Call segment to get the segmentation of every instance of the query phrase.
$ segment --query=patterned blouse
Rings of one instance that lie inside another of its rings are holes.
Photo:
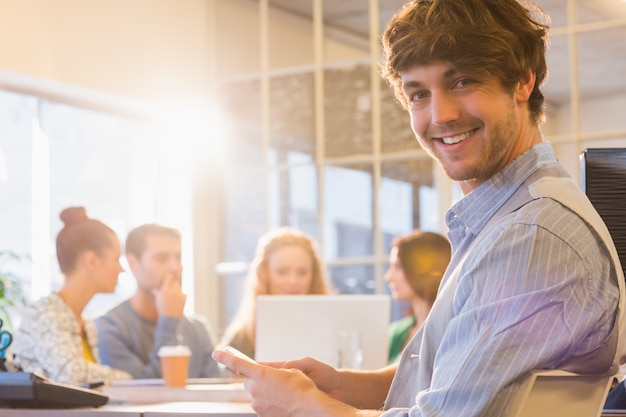
[[[72,311],[57,293],[42,298],[26,308],[22,315],[22,324],[16,332],[12,346],[13,360],[14,364],[20,367],[26,372],[41,372],[52,380],[59,382],[79,385],[100,380],[109,383],[114,380],[131,379],[130,374],[120,370],[114,369],[100,363],[97,347],[97,332],[94,323],[84,318],[84,331],[87,343],[95,362],[91,362],[85,358],[81,334],[78,321]]]

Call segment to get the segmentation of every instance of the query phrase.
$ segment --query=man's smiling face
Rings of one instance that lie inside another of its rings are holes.
[[[437,160],[450,178],[461,183],[461,187],[466,194],[487,180],[529,147],[523,134],[525,126],[531,122],[527,117],[527,85],[522,82],[511,92],[505,91],[496,77],[477,76],[463,73],[444,62],[435,62],[430,64],[415,66],[401,73],[403,90],[407,99],[412,129],[423,148]],[[525,82],[534,82],[532,75]]]

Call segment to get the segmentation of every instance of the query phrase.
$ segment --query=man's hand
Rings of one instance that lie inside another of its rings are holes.
[[[291,369],[297,369],[301,371],[315,383],[318,389],[336,399],[341,400],[340,389],[340,376],[336,369],[326,363],[322,362],[310,357],[289,361],[268,363],[269,366]]]
[[[350,416],[355,414],[345,412],[349,410],[357,411],[333,399],[318,389],[314,381],[302,371],[294,368],[290,369],[282,367],[280,362],[266,363],[254,363],[230,354],[221,350],[214,350],[213,358],[244,377],[244,387],[252,396],[252,407],[259,417],[303,417],[326,416]],[[320,363],[312,359],[308,360],[289,362],[289,364],[297,363],[310,369],[315,368],[314,363]],[[326,374],[329,369],[325,369],[321,374]]]
[[[170,274],[165,277],[160,288],[152,291],[155,298],[156,307],[159,317],[165,316],[174,317],[182,317],[186,300],[186,296],[182,291],[181,282],[180,277]]]

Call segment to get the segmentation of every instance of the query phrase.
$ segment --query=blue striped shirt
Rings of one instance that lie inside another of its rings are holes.
[[[459,201],[446,215],[453,255],[438,297],[427,321],[404,352],[385,406],[385,417],[397,416],[424,417],[430,416],[499,417],[504,415],[513,396],[521,375],[536,369],[555,369],[570,359],[593,350],[606,339],[614,323],[619,294],[610,256],[592,229],[577,214],[550,198],[535,199],[486,228],[487,223],[531,174],[544,165],[557,164],[550,144],[545,142],[533,147],[508,165],[499,173]],[[448,279],[455,269],[458,273],[455,280]],[[448,284],[454,290],[444,291]],[[608,369],[596,369],[600,374]]]

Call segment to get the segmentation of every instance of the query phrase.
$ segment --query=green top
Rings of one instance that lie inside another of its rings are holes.
[[[389,340],[389,351],[388,362],[389,364],[394,363],[401,353],[414,325],[416,324],[416,320],[414,314],[395,321],[390,324],[388,332]]]

